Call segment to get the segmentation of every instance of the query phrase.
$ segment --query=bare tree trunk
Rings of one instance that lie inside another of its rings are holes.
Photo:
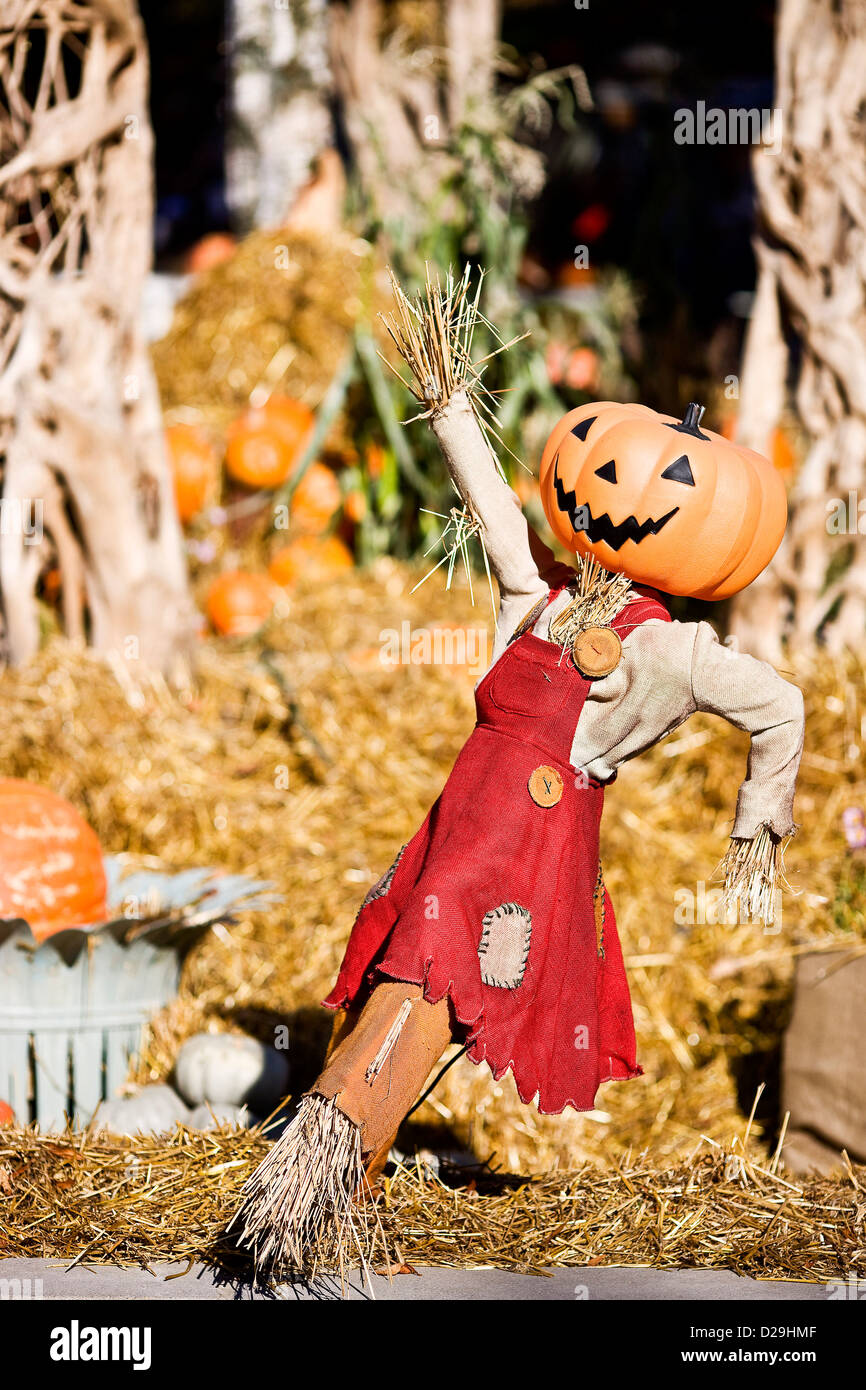
[[[389,34],[386,9],[381,0],[345,0],[332,6],[332,48],[335,82],[354,159],[373,208],[386,227],[398,228],[403,244],[418,244],[435,195],[444,187],[456,164],[449,142],[473,105],[481,128],[489,130],[493,121],[491,106],[500,33],[500,0],[435,0],[430,7],[425,34],[416,37],[411,47],[399,27]],[[525,169],[535,175],[541,164],[535,153],[522,148]],[[437,215],[447,219],[450,210],[441,203]]]
[[[434,189],[441,183],[447,159],[442,149],[448,130],[447,104],[440,90],[440,62],[433,47],[419,44],[409,53],[399,32],[385,38],[382,0],[350,0],[332,7],[332,49],[335,78],[342,105],[344,123],[360,178],[375,210],[384,223],[400,224],[407,229],[406,241],[415,241],[413,230]]]
[[[231,56],[231,109],[227,166],[229,204],[239,230],[281,226],[302,187],[306,184],[319,154],[334,141],[330,108],[331,78],[328,48],[328,0],[231,0],[230,52]]]
[[[866,98],[866,9],[861,0],[780,0],[776,48],[777,80],[776,106],[782,110],[784,130],[781,148],[760,147],[753,158],[760,213],[758,243],[759,282],[744,358],[738,440],[762,451],[781,411],[788,359],[783,324],[801,340],[795,407],[813,443],[791,491],[788,536],[772,568],[733,604],[733,631],[748,650],[778,660],[783,635],[794,645],[809,645],[819,631],[832,651],[866,642],[866,535],[859,534],[856,513],[839,533],[828,526],[828,504],[862,488],[866,477],[866,134],[861,116]],[[828,569],[844,545],[851,548],[851,560],[841,577],[828,586]]]
[[[164,448],[161,412],[151,365],[138,326],[140,298],[151,257],[152,193],[152,137],[147,110],[147,53],[135,0],[93,0],[87,4],[41,0],[7,4],[0,11],[0,188],[4,232],[0,244],[0,285],[5,293],[0,328],[0,447],[3,451],[3,516],[31,515],[34,526],[2,526],[0,574],[7,658],[18,663],[33,654],[38,642],[37,580],[48,553],[56,554],[61,570],[66,632],[168,671],[184,660],[194,627],[182,545]]]
[[[473,101],[483,101],[491,91],[495,76],[495,57],[500,40],[501,18],[501,0],[446,0],[445,23],[449,78],[448,108],[452,126],[462,120]]]

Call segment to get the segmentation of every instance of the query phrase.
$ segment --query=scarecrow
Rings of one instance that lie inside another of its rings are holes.
[[[426,298],[411,304],[395,284],[398,310],[388,323],[500,591],[492,665],[476,688],[477,722],[429,816],[362,903],[335,986],[324,1004],[338,1013],[325,1067],[291,1125],[250,1180],[236,1222],[260,1264],[310,1270],[357,1242],[355,1198],[380,1171],[397,1131],[447,1044],[458,1040],[475,1063],[486,1061],[497,1079],[511,1069],[521,1099],[545,1113],[592,1109],[600,1083],[639,1076],[631,1005],[616,926],[599,856],[599,826],[605,790],[623,763],[657,743],[699,709],[719,714],[751,735],[750,754],[724,865],[727,900],[752,916],[771,921],[783,840],[793,832],[793,791],[804,737],[802,693],[768,666],[719,642],[709,624],[671,621],[664,594],[720,600],[742,590],[766,567],[781,541],[787,517],[784,486],[770,462],[702,427],[702,409],[692,403],[681,420],[636,404],[590,403],[568,413],[553,429],[540,464],[541,497],[553,534],[576,558],[575,568],[559,563],[525,519],[491,449],[482,368],[470,358],[477,308],[464,281],[428,284]]]

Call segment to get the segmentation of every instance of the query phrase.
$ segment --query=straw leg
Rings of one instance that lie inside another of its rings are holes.
[[[396,1142],[398,1130],[395,1130],[388,1140],[384,1143],[377,1154],[373,1156],[366,1162],[365,1175],[366,1186],[374,1190],[383,1173],[391,1150]]]
[[[357,1024],[361,1012],[360,1008],[349,1008],[338,1012],[335,1016],[325,1058],[326,1065],[338,1046],[347,1038]],[[363,1189],[374,1189],[385,1168],[390,1150],[396,1144],[397,1130],[382,1147],[379,1152],[368,1161],[365,1168],[366,1183],[361,1185]]]
[[[351,1032],[357,1023],[361,1009],[353,1008],[339,1010],[335,1015],[325,1057],[326,1064],[338,1046]]]
[[[365,1160],[383,1163],[395,1135],[451,1037],[450,1013],[447,998],[432,1005],[424,999],[421,987],[396,981],[377,985],[354,1024],[334,1048],[311,1092],[332,1100],[361,1130],[361,1149]]]
[[[241,1207],[230,1224],[262,1270],[288,1268],[312,1271],[325,1265],[344,1268],[353,1251],[365,1262],[363,1228],[356,1202],[359,1193],[369,1193],[370,1176],[383,1166],[395,1134],[451,1037],[449,1005],[445,998],[434,1006],[425,1001],[419,987],[396,982],[378,986],[350,1027],[343,1019],[321,1076],[301,1103],[300,1111],[245,1185]]]
[[[326,1067],[339,1045],[352,1033],[361,1015],[361,1008],[355,1007],[339,1011],[335,1016],[325,1058]],[[375,1154],[367,1161],[365,1171],[367,1183],[372,1189],[381,1176],[388,1160],[388,1156],[396,1141],[399,1130],[399,1125]],[[401,990],[399,997],[401,1003],[405,996]]]

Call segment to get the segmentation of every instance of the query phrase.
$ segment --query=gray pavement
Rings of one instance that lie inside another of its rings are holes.
[[[828,1300],[828,1285],[752,1280],[722,1270],[659,1270],[629,1267],[578,1268],[551,1271],[548,1278],[487,1269],[457,1270],[419,1267],[419,1275],[401,1274],[391,1280],[374,1276],[372,1291],[355,1275],[346,1293],[351,1300],[420,1301],[641,1301],[779,1301]],[[111,1300],[126,1301],[231,1300],[269,1297],[248,1288],[218,1281],[212,1270],[197,1265],[186,1273],[184,1264],[153,1265],[154,1272],[110,1266],[79,1266],[69,1269],[53,1260],[0,1260],[0,1299],[29,1297],[48,1301]],[[290,1301],[328,1300],[342,1297],[338,1281],[322,1281],[314,1288],[299,1286],[281,1288],[279,1296]]]

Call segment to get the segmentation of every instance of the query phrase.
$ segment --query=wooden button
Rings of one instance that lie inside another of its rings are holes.
[[[611,673],[619,663],[622,651],[622,644],[618,635],[612,628],[593,626],[585,629],[577,635],[573,647],[574,662],[581,674],[589,678],[603,677]]]
[[[547,765],[542,765],[535,769],[529,778],[528,787],[531,796],[537,805],[546,808],[556,805],[562,797],[564,784],[562,777],[556,769]]]

